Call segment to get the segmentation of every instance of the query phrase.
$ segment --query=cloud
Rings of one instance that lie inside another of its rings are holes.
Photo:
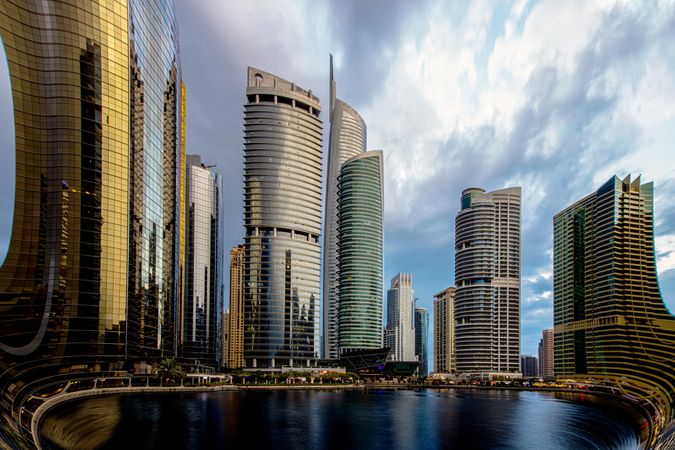
[[[214,0],[195,3],[179,0],[177,4],[181,28],[184,76],[188,84],[188,150],[203,153],[223,170],[231,215],[227,226],[228,246],[241,237],[242,106],[246,65],[256,65],[314,90],[327,105],[327,53],[335,53],[338,95],[359,110],[368,125],[368,147],[385,150],[385,281],[399,271],[413,272],[416,292],[425,306],[430,307],[432,294],[452,284],[454,268],[454,222],[462,189],[473,186],[495,189],[521,184],[523,191],[523,338],[540,335],[540,329],[552,325],[551,281],[552,215],[594,190],[613,175],[639,174],[655,183],[656,243],[661,271],[674,267],[669,236],[675,235],[675,216],[672,145],[675,133],[675,57],[675,4],[671,1],[635,3],[619,0],[577,1],[449,2],[430,0],[415,4],[399,0],[392,2],[228,2],[227,6]],[[536,351],[536,342],[523,342],[523,350]]]

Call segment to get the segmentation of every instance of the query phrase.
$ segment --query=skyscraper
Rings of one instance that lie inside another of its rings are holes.
[[[230,356],[229,352],[230,348],[230,317],[229,310],[225,310],[222,314],[221,322],[222,326],[221,337],[220,346],[221,344],[222,361],[222,366],[227,368],[227,365],[230,360]]]
[[[223,236],[222,185],[221,176],[203,163],[199,155],[187,155],[187,212],[186,223],[187,231],[185,296],[183,316],[181,357],[197,360],[202,364],[214,364],[221,354],[218,344],[222,339],[219,335],[222,316],[222,292],[223,288],[222,271]]]
[[[452,373],[456,372],[455,342],[455,318],[454,314],[455,294],[455,287],[450,287],[434,295],[434,371],[438,373]]]
[[[555,375],[568,378],[595,379],[615,383],[621,391],[641,399],[653,415],[663,421],[656,424],[657,429],[673,417],[673,399],[675,395],[675,374],[672,369],[675,358],[675,319],[665,307],[659,290],[654,245],[653,183],[641,184],[640,176],[633,180],[628,176],[622,180],[615,176],[595,191],[554,216],[554,353]]]
[[[420,363],[419,374],[422,378],[428,376],[428,343],[429,315],[426,309],[422,307],[416,307],[414,313],[415,343],[415,354],[417,359]]]
[[[412,286],[412,274],[398,273],[391,281],[390,288],[387,293],[387,323],[385,335],[388,338],[384,345],[391,348],[391,354],[394,361],[415,361],[415,355],[414,304],[413,299],[414,292]]]
[[[337,232],[339,271],[338,334],[338,347],[340,352],[364,349],[376,349],[382,347],[382,331],[383,299],[382,294],[383,272],[383,160],[381,151],[369,151],[350,158],[342,165],[338,186],[338,225]]]
[[[13,390],[2,389],[3,416],[25,419],[35,406],[17,409],[43,379],[58,371],[61,375],[125,369],[125,359],[137,359],[137,373],[145,360],[176,354],[176,320],[180,238],[182,203],[178,169],[182,161],[184,95],[178,50],[178,32],[172,0],[159,0],[151,3],[135,0],[115,2],[68,0],[58,2],[3,0],[0,4],[0,30],[8,62],[13,99],[17,170],[13,228],[8,253],[0,272],[0,387],[15,383]]]
[[[520,215],[521,188],[515,187],[486,193],[482,188],[470,188],[462,192],[461,209],[456,218],[455,249],[455,270],[456,298],[455,302],[457,370],[461,373],[484,378],[496,376],[517,376],[520,369]]]
[[[553,329],[546,329],[542,331],[542,336],[538,348],[538,352],[539,376],[546,379],[550,379],[554,378],[554,333]]]
[[[528,355],[521,355],[520,359],[521,365],[521,372],[523,377],[535,377],[539,376],[539,363],[537,357]]]
[[[367,135],[365,122],[357,112],[349,105],[336,97],[336,85],[333,74],[333,63],[331,54],[330,59],[330,95],[329,116],[330,124],[328,167],[326,186],[324,244],[323,251],[323,294],[324,298],[323,319],[324,328],[323,341],[323,354],[325,358],[338,358],[338,312],[339,308],[338,237],[338,178],[340,174],[342,165],[349,159],[366,151],[366,141]]]
[[[247,102],[245,106],[244,191],[245,256],[244,291],[244,357],[246,367],[310,366],[319,356],[320,248],[322,152],[322,123],[319,118],[320,104],[316,96],[290,82],[263,71],[248,67]]]
[[[244,366],[243,351],[244,323],[243,305],[244,299],[244,267],[245,249],[244,245],[238,245],[231,250],[230,255],[229,320],[230,320],[229,329],[230,337],[228,355],[229,358],[225,366],[229,368],[240,368]]]
[[[107,173],[128,169],[128,208],[123,214],[129,215],[128,302],[128,331],[127,346],[129,355],[140,358],[154,358],[177,354],[177,321],[178,304],[183,300],[178,298],[180,262],[178,249],[184,246],[177,231],[184,227],[182,182],[179,168],[183,166],[184,148],[180,132],[184,110],[180,62],[178,55],[178,33],[172,0],[161,0],[152,4],[142,0],[129,0],[128,23],[128,68],[124,72],[128,78],[128,97],[117,96],[116,90],[103,91],[103,97],[109,94],[112,101],[128,98],[130,136],[127,143],[129,154],[124,165],[118,161],[102,168],[103,179]],[[115,46],[109,56],[115,59],[122,57],[114,54]],[[102,29],[106,28],[111,20],[105,20]],[[101,5],[101,11],[110,11],[105,5]],[[121,39],[116,33],[110,39]]]

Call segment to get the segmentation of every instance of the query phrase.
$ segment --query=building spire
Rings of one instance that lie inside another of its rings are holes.
[[[330,75],[330,84],[329,89],[330,93],[329,110],[329,120],[332,124],[334,106],[335,102],[336,94],[336,86],[334,78],[333,61],[333,55],[329,53],[330,62],[330,66],[329,71]]]

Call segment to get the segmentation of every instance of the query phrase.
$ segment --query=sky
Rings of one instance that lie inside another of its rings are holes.
[[[418,304],[432,311],[433,295],[454,283],[454,224],[462,189],[475,186],[491,190],[512,186],[522,186],[522,354],[536,354],[542,329],[552,327],[552,215],[595,190],[613,175],[634,175],[655,183],[655,237],[661,289],[672,312],[675,307],[675,152],[675,1],[463,1],[349,0],[333,1],[175,0],[181,39],[182,74],[187,88],[187,151],[200,154],[224,176],[226,249],[243,242],[243,115],[247,65],[258,67],[313,91],[322,101],[324,128],[324,160],[327,156],[329,52],[334,55],[337,96],[358,110],[368,126],[368,149],[382,149],[385,156],[385,288],[398,272],[412,273]],[[0,261],[9,237],[13,180],[9,163],[0,168]],[[0,133],[0,157],[11,162],[13,149],[5,131]],[[9,98],[0,66],[0,123]]]
[[[253,66],[290,80],[320,96],[323,108],[325,158],[327,154],[329,52],[334,55],[337,96],[358,110],[368,126],[368,149],[382,149],[385,156],[385,289],[398,271],[412,273],[418,304],[432,311],[433,295],[454,283],[454,223],[462,190],[473,185],[492,190],[510,186],[522,186],[522,354],[536,354],[542,329],[552,327],[552,216],[597,188],[612,176],[642,175],[644,181],[654,181],[657,260],[661,286],[671,310],[675,310],[675,162],[675,5],[674,1],[633,3],[620,1],[384,1],[261,1],[175,0],[181,35],[183,74],[187,87],[187,151],[200,153],[223,173],[227,206],[226,249],[242,241],[243,108],[247,66]]]

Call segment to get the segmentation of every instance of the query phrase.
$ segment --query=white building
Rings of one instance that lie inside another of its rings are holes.
[[[187,155],[187,174],[186,195],[187,199],[186,236],[186,292],[184,304],[180,306],[182,319],[179,335],[180,353],[181,357],[199,360],[203,363],[211,364],[222,357],[220,347],[222,338],[219,326],[222,319],[222,248],[223,244],[222,215],[222,177],[209,166],[203,164],[199,155]]]
[[[414,292],[412,286],[412,275],[408,274],[398,273],[391,281],[391,286],[387,293],[387,324],[385,334],[386,342],[384,344],[392,349],[392,356],[395,361],[416,361],[415,350],[414,307]]]
[[[512,377],[520,374],[520,259],[521,187],[515,187],[489,192],[479,188],[466,189],[461,196],[461,209],[456,218],[455,241],[455,328],[456,368],[459,373],[488,377]]]

